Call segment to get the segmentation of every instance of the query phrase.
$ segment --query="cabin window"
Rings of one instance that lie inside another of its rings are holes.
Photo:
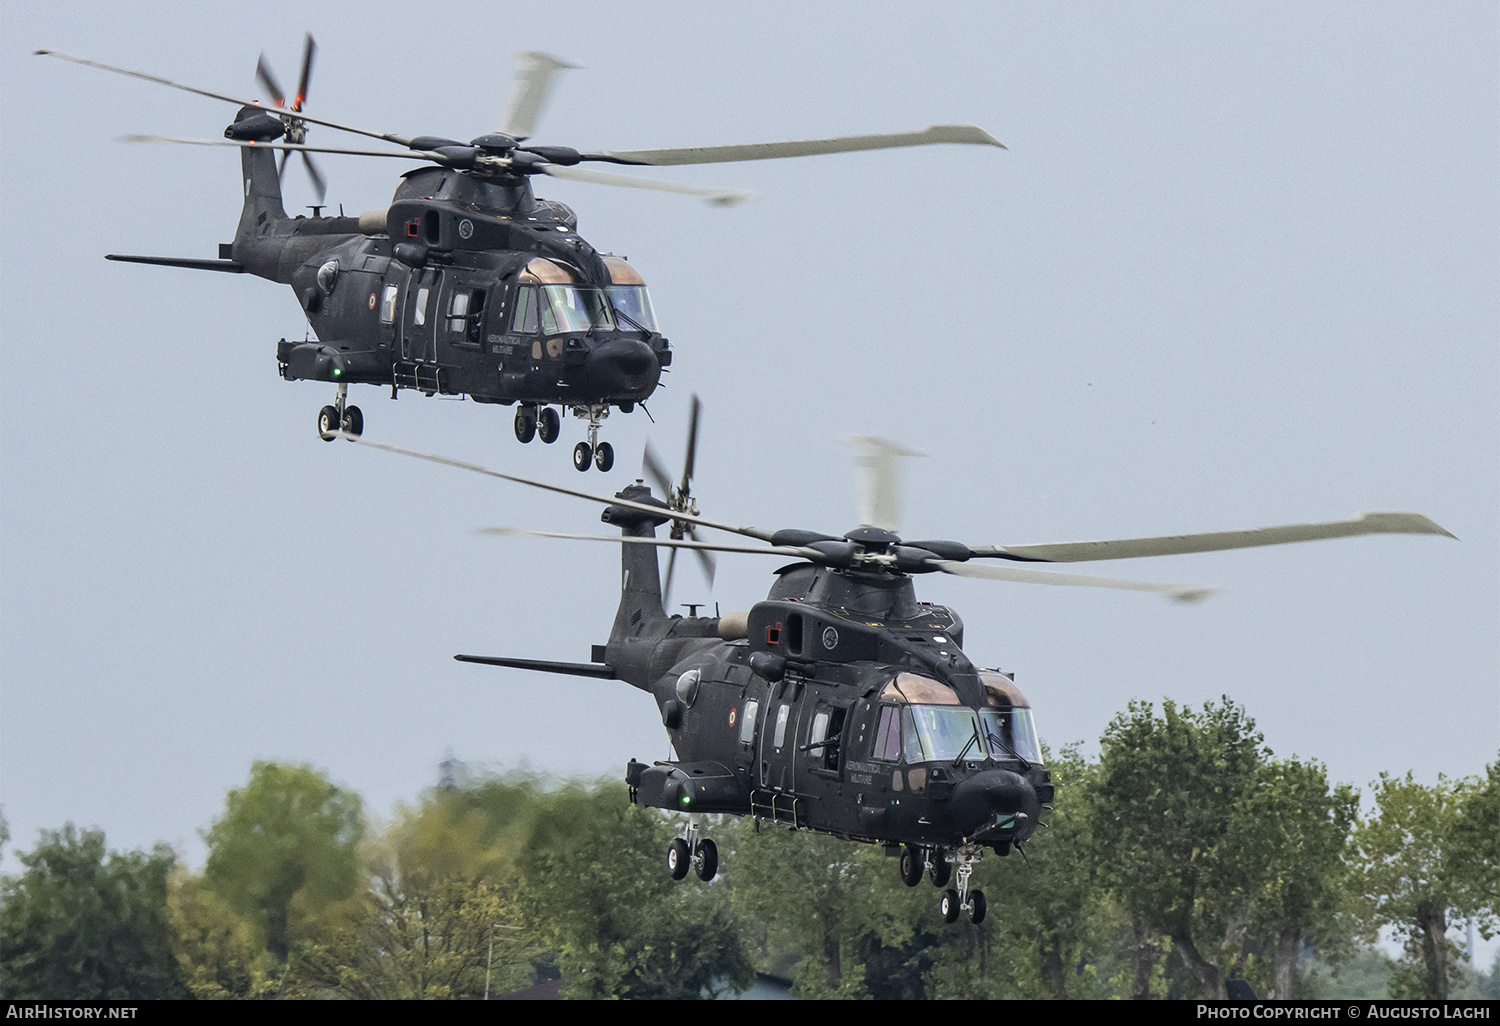
[[[1040,764],[1042,760],[1030,708],[1018,707],[1010,709],[983,709],[980,714],[985,730],[985,739],[991,755],[997,759],[1014,759],[1018,757],[1025,762]]]
[[[431,289],[427,287],[423,287],[418,290],[413,315],[413,326],[425,326],[426,312]]]
[[[781,704],[778,709],[773,742],[774,748],[779,751],[783,746],[790,712],[790,704]]]
[[[470,293],[464,290],[455,290],[451,297],[448,314],[447,328],[451,333],[463,332],[468,324],[465,318],[468,312]]]
[[[750,699],[745,702],[740,729],[740,742],[747,745],[753,743],[759,704],[757,700]]]
[[[606,290],[614,310],[628,326],[653,332],[658,330],[657,323],[649,295],[644,285],[610,285]]]
[[[829,714],[825,711],[819,711],[814,718],[809,742],[809,746],[815,746],[826,739],[829,720]],[[810,748],[814,753],[821,750],[817,748]]]
[[[384,290],[380,307],[380,322],[386,324],[394,323],[396,302],[400,287],[396,285],[387,285]]]
[[[525,287],[518,290],[512,330],[516,333],[536,333],[538,329],[538,315],[535,288]]]

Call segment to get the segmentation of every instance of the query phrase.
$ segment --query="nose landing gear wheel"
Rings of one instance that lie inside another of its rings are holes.
[[[685,879],[691,862],[691,855],[687,842],[681,838],[675,838],[669,846],[667,857],[667,866],[670,877],[675,880]]]
[[[703,839],[698,846],[698,856],[695,862],[695,870],[700,880],[707,882],[713,880],[717,872],[718,858],[716,844],[710,839]]]
[[[345,409],[341,422],[341,426],[344,433],[357,437],[362,435],[363,423],[362,411],[356,406],[350,406]]]
[[[318,415],[318,434],[325,441],[332,441],[337,435],[341,428],[341,418],[336,407],[329,405],[322,408]]]
[[[945,923],[951,923],[956,922],[959,916],[961,903],[957,891],[948,889],[943,892],[940,902],[940,915]]]
[[[987,909],[986,899],[982,891],[974,890],[969,895],[970,900],[969,919],[972,924],[979,925],[984,921]]]
[[[903,846],[900,856],[900,875],[903,883],[909,887],[915,887],[920,881],[923,869],[922,861],[917,850],[910,846]]]
[[[575,447],[573,453],[573,464],[578,471],[583,472],[588,470],[593,457],[593,452],[587,442],[580,442]]]
[[[546,407],[537,412],[537,432],[542,441],[547,444],[553,444],[560,435],[560,417],[557,411],[550,407]]]
[[[529,443],[536,435],[538,426],[537,413],[534,407],[523,406],[517,409],[514,422],[514,432],[518,441],[522,443]]]
[[[613,467],[614,455],[612,447],[608,442],[601,442],[595,447],[593,455],[595,465],[600,472],[607,472]]]

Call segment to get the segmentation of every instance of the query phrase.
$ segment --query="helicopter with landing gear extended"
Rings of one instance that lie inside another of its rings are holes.
[[[695,148],[589,152],[528,142],[557,71],[572,66],[546,54],[524,53],[515,94],[501,129],[465,143],[432,135],[406,136],[357,128],[308,115],[304,108],[316,46],[308,36],[297,91],[288,99],[262,57],[256,73],[275,105],[245,100],[45,49],[36,52],[240,105],[222,140],[129,136],[126,140],[240,147],[244,204],[233,242],[220,245],[217,260],[109,254],[109,260],[249,274],[292,286],[315,337],[278,342],[276,356],[282,378],[334,383],[336,396],[317,416],[321,438],[362,434],[363,413],[347,401],[349,384],[366,384],[437,395],[466,396],[478,402],[516,406],[513,428],[518,441],[556,442],[561,432],[561,410],[587,422],[587,437],[572,452],[576,469],[611,469],[614,449],[597,438],[602,422],[615,408],[627,414],[653,394],[672,359],[672,348],[660,331],[643,277],[623,258],[602,254],[577,234],[577,217],[568,205],[535,197],[531,182],[536,175],[602,184],[688,193],[718,205],[734,205],[750,194],[585,170],[586,161],[636,166],[720,163],[946,143],[1004,146],[973,126],[932,126],[918,132]],[[388,208],[355,216],[320,216],[326,181],[309,154],[321,152],[396,158],[430,165],[405,173]],[[286,216],[280,178],[292,153],[300,154],[320,198],[312,216]],[[311,146],[305,142],[310,124],[370,137],[403,149],[355,149]]]
[[[1026,845],[1055,796],[1028,702],[1010,673],[976,666],[963,651],[964,623],[953,609],[916,599],[912,576],[933,572],[1004,581],[1152,591],[1186,603],[1207,597],[1212,589],[1066,574],[979,561],[1022,563],[1075,562],[1203,552],[1370,534],[1452,534],[1416,513],[1366,513],[1352,520],[1189,535],[1022,546],[974,546],[947,540],[904,540],[891,528],[892,495],[866,494],[861,526],[839,537],[798,529],[768,531],[699,517],[689,491],[697,419],[695,407],[683,483],[673,487],[650,456],[646,472],[669,491],[665,502],[640,480],[611,496],[601,496],[361,439],[363,444],[601,503],[603,521],[620,529],[619,537],[494,528],[488,533],[621,543],[623,593],[607,643],[593,647],[590,663],[572,663],[519,657],[458,655],[458,661],[623,681],[653,696],[677,757],[649,765],[632,760],[625,776],[634,804],[685,814],[685,827],[666,852],[668,874],[711,880],[719,869],[716,844],[700,832],[703,814],[731,814],[873,844],[898,859],[902,881],[915,887],[925,873],[941,891],[939,913],[949,924],[965,914],[976,925],[986,917],[986,898],[969,880],[986,849],[1002,857]],[[687,549],[707,559],[714,551],[788,556],[766,598],[746,611],[711,617],[666,615],[656,548]],[[883,470],[901,450],[875,439],[862,439],[874,482],[892,481]],[[742,535],[756,544],[718,544],[691,537],[694,527]],[[672,538],[655,537],[663,524],[672,524]]]

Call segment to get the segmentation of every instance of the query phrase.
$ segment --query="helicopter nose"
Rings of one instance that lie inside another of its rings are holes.
[[[1035,790],[1022,776],[1010,770],[992,769],[980,772],[962,781],[955,790],[953,798],[954,813],[966,824],[975,824],[972,833],[1009,819],[1014,821],[1016,831],[1029,836],[1040,815],[1041,805]]]
[[[637,339],[616,338],[608,340],[591,351],[587,359],[586,370],[589,391],[599,396],[617,400],[633,401],[644,398],[657,386],[661,372],[660,363],[650,346]]]

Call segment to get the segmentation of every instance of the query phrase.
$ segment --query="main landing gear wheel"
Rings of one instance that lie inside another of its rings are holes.
[[[341,422],[341,426],[344,433],[356,437],[362,435],[363,425],[362,411],[356,406],[348,406],[345,410]]]
[[[557,411],[551,407],[546,407],[537,412],[537,434],[545,444],[553,444],[560,435],[560,417]]]
[[[593,457],[595,465],[600,472],[607,472],[612,468],[614,461],[613,447],[607,442],[601,442],[594,448]]]
[[[923,864],[918,850],[910,846],[902,846],[899,863],[902,882],[909,887],[914,887],[920,882],[923,870]]]
[[[674,839],[669,846],[667,856],[667,866],[670,877],[674,880],[681,880],[686,877],[691,863],[691,855],[687,841],[680,837]]]
[[[593,456],[591,448],[587,442],[579,442],[573,450],[573,464],[578,471],[583,472],[588,470]]]
[[[941,852],[933,851],[930,856],[931,860],[929,867],[929,877],[935,886],[941,888],[947,884],[951,876],[951,865]]]
[[[522,443],[529,443],[536,436],[538,424],[536,408],[529,406],[521,406],[516,411],[514,423],[514,430],[517,440]]]
[[[970,892],[970,898],[969,919],[972,924],[979,925],[984,921],[987,909],[987,904],[983,891],[975,890]]]
[[[318,434],[325,441],[333,441],[341,429],[341,418],[338,410],[334,405],[323,406],[318,415]]]
[[[697,856],[694,861],[696,873],[701,881],[710,882],[716,875],[718,863],[718,856],[716,844],[710,839],[704,839],[698,843]]]
[[[945,923],[952,923],[958,920],[961,908],[961,902],[957,891],[950,888],[943,891],[940,901],[940,915]]]

